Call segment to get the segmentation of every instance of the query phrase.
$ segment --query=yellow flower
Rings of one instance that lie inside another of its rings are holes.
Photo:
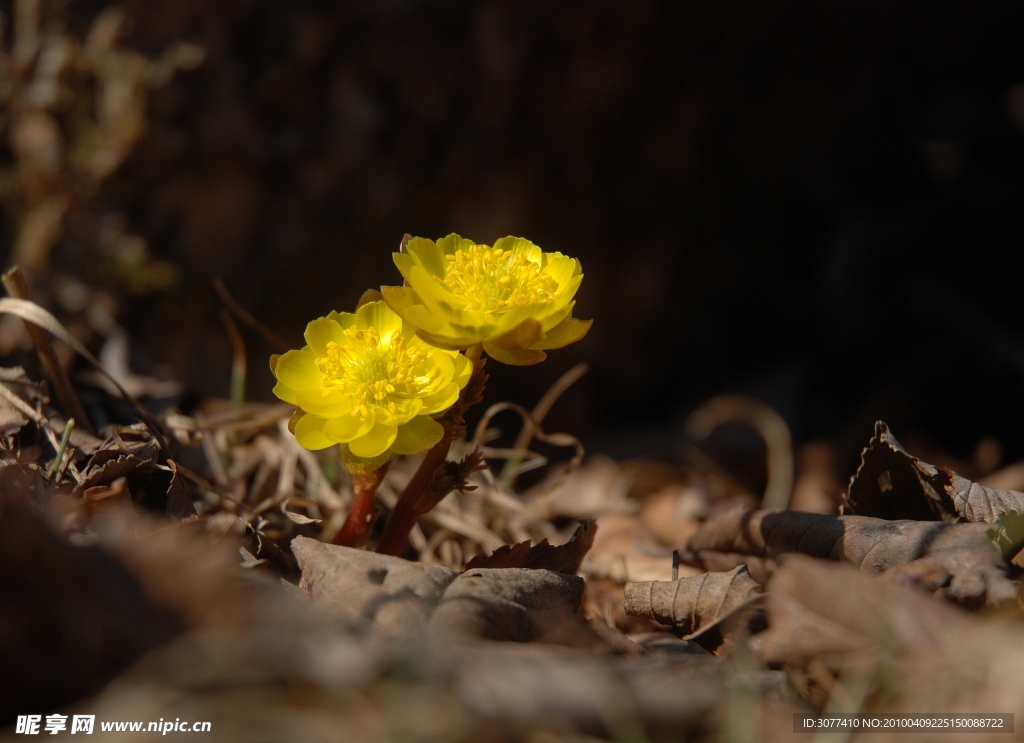
[[[302,415],[294,424],[294,433],[301,446],[315,450],[342,443],[342,452],[363,460],[385,461],[389,453],[410,454],[425,450],[442,439],[443,427],[430,416],[440,414],[453,404],[470,377],[473,365],[464,355],[428,345],[381,300],[365,303],[354,314],[333,312],[308,324],[305,333],[306,347],[288,352],[272,363],[278,381],[273,392],[281,399],[299,407]]]
[[[558,253],[546,253],[524,238],[508,237],[498,240],[491,248],[452,234],[436,242],[416,237],[407,241],[404,252],[394,254],[395,263],[406,280],[404,287],[382,287],[383,298],[398,315],[418,329],[418,335],[432,344],[447,349],[464,349],[481,342],[490,357],[507,364],[528,365],[545,360],[545,350],[560,348],[584,337],[592,322],[572,318],[573,298],[583,277],[580,261]]]

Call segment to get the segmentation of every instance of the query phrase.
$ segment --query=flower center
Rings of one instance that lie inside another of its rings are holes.
[[[474,245],[466,250],[459,250],[448,258],[447,274],[443,282],[455,295],[467,300],[467,310],[484,312],[487,322],[493,322],[496,314],[501,314],[516,305],[543,303],[553,301],[559,285],[552,277],[541,274],[539,265],[528,259],[525,254],[482,245]]]
[[[426,356],[424,349],[407,347],[405,338],[399,333],[394,334],[386,344],[382,342],[378,330],[372,327],[364,330],[351,326],[344,331],[348,339],[343,345],[333,341],[327,343],[327,356],[316,359],[316,365],[324,376],[324,396],[336,388],[354,397],[352,415],[367,418],[374,407],[396,412],[398,400],[413,397],[430,382],[430,375],[416,375],[416,367]]]

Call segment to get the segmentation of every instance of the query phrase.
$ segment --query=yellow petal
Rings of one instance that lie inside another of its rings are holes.
[[[411,306],[418,304],[418,300],[414,292],[411,288],[403,286],[382,286],[381,289],[382,298],[395,313],[404,318],[404,311]]]
[[[327,318],[337,323],[343,330],[348,328],[355,324],[356,320],[356,316],[355,313],[342,312],[332,311]]]
[[[377,329],[383,342],[387,341],[396,333],[401,331],[402,319],[382,301],[376,301],[365,304],[356,311],[356,324],[358,328],[365,329],[372,327]]]
[[[295,425],[295,437],[299,444],[309,450],[320,450],[333,446],[336,442],[324,434],[324,430],[327,420],[311,414],[304,414]]]
[[[357,310],[365,304],[376,301],[382,301],[383,299],[381,292],[377,289],[372,288],[368,288],[360,297],[356,305]]]
[[[343,415],[349,414],[353,408],[353,400],[351,395],[341,390],[333,389],[328,391],[326,395],[320,390],[303,390],[296,393],[294,403],[307,412],[326,418],[331,418]]]
[[[364,458],[371,458],[376,457],[388,450],[397,437],[397,426],[380,423],[376,423],[369,432],[349,442],[349,448],[353,455]]]
[[[445,256],[450,256],[461,250],[466,251],[475,244],[472,240],[466,239],[455,233],[452,233],[447,236],[437,241],[437,246]]]
[[[388,408],[380,407],[376,409],[376,423],[383,424],[395,426],[403,424],[414,418],[422,412],[423,408],[423,401],[420,397],[419,398],[405,399],[392,400],[393,408]]]
[[[421,266],[430,274],[442,279],[446,276],[447,260],[444,253],[433,240],[418,237],[414,237],[408,241],[405,247],[405,252],[411,257],[413,262]]]
[[[529,346],[534,350],[548,350],[561,348],[582,339],[588,332],[594,320],[581,320],[577,318],[567,317],[546,334],[542,340]]]
[[[277,378],[282,384],[295,390],[315,389],[322,388],[323,382],[323,375],[316,366],[314,353],[307,350],[291,350],[280,357],[276,368]]]
[[[491,357],[500,362],[512,365],[530,365],[543,361],[546,356],[543,352],[529,349],[532,345],[541,341],[544,335],[541,323],[534,318],[527,318],[510,331],[484,344],[484,348]]]
[[[435,334],[442,334],[451,333],[451,328],[443,319],[431,313],[425,305],[421,304],[416,304],[407,308],[403,317],[412,325],[417,329],[426,331]]]
[[[410,331],[403,328],[403,334],[409,334],[421,328],[429,332],[438,333],[444,332],[448,327],[444,321],[431,313],[421,302],[411,287],[382,286],[381,288],[384,300],[393,311],[413,327]]]
[[[460,391],[460,387],[453,381],[437,392],[429,396],[422,398],[423,408],[419,411],[423,415],[434,415],[442,412],[446,410],[454,404],[458,398]]]
[[[573,298],[581,283],[583,278],[583,274],[576,274],[568,279],[564,284],[560,284],[558,292],[556,294],[556,300],[564,301],[568,301]]]
[[[465,386],[473,372],[473,363],[464,355],[460,353],[454,356],[454,371],[452,381],[461,389]]]
[[[297,391],[279,382],[273,388],[273,394],[283,401],[297,406]]]
[[[524,254],[527,259],[539,266],[542,265],[543,257],[543,251],[537,246],[527,239],[519,237],[507,236],[496,241],[494,245],[495,249],[510,250],[515,254]]]
[[[572,313],[575,302],[570,301],[559,308],[557,303],[550,309],[548,313],[538,316],[546,333],[550,331]]]
[[[340,313],[336,310],[330,312],[325,319],[331,320],[338,323],[343,329],[349,327],[354,319],[354,314],[350,313]]]
[[[452,330],[451,339],[457,338],[465,340],[465,345],[449,346],[450,350],[460,349],[480,342],[497,334],[498,327],[497,323],[489,323],[484,320],[481,313],[464,313],[465,317],[460,321],[448,323]]]
[[[371,410],[371,414],[367,419],[349,414],[328,419],[323,429],[324,434],[333,441],[337,443],[347,443],[371,430],[374,424],[374,417]]]
[[[349,445],[344,443],[339,445],[339,452],[344,468],[351,474],[360,474],[373,472],[380,468],[391,456],[390,452],[386,451],[376,457],[367,459],[367,458],[358,457],[351,453]]]
[[[421,329],[417,331],[417,336],[430,345],[435,346],[441,349],[452,350],[461,350],[473,345],[480,341],[460,335],[452,337],[431,334]]]
[[[536,364],[545,360],[546,354],[542,351],[537,351],[520,348],[514,348],[510,349],[500,347],[488,342],[484,342],[483,348],[491,358],[501,363],[516,366],[526,366]]]
[[[455,371],[453,356],[439,350],[430,354],[427,360],[416,366],[414,373],[418,376],[429,376],[431,380],[422,388],[425,393],[432,393],[451,382]]]
[[[453,294],[447,286],[431,277],[422,267],[414,265],[410,271],[409,282],[423,304],[434,314],[446,321],[457,320],[465,308],[466,300]]]
[[[555,280],[560,288],[564,286],[576,274],[577,262],[573,259],[560,253],[545,254],[546,264],[541,273],[550,277]]]
[[[326,318],[318,318],[307,325],[304,336],[310,350],[317,359],[327,356],[327,343],[333,341],[343,345],[345,338],[343,328],[334,320]]]
[[[532,317],[538,319],[536,316],[544,310],[546,306],[535,304],[515,305],[499,317],[497,323],[489,327],[489,331],[483,336],[491,340],[512,330],[525,320]]]
[[[542,339],[544,335],[541,323],[533,318],[526,318],[519,323],[511,330],[492,340],[492,344],[502,347],[515,348],[528,348]]]
[[[398,427],[396,438],[390,447],[395,453],[405,455],[415,454],[428,449],[435,445],[442,438],[444,430],[441,424],[426,415],[419,415],[407,423]]]
[[[393,253],[393,261],[400,272],[407,282],[410,280],[410,275],[412,267],[417,265],[411,257],[404,253]]]

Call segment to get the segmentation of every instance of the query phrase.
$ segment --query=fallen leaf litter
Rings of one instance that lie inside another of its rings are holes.
[[[992,532],[1024,495],[982,487],[910,456],[880,423],[846,496],[845,515],[757,509],[749,499],[732,506],[705,482],[714,472],[664,470],[597,458],[574,469],[558,470],[524,493],[486,470],[469,472],[466,483],[417,520],[403,558],[330,544],[353,497],[335,454],[302,450],[288,430],[291,406],[206,404],[192,417],[173,411],[129,427],[109,427],[100,439],[74,435],[61,453],[54,442],[65,426],[41,384],[12,369],[2,370],[4,425],[0,538],[11,609],[2,644],[5,666],[29,669],[4,697],[5,719],[34,708],[93,713],[122,720],[177,716],[218,721],[218,740],[304,740],[344,733],[348,740],[377,740],[416,733],[418,740],[722,739],[730,715],[759,714],[763,740],[788,739],[793,712],[834,709],[856,689],[860,711],[1022,712],[1019,571],[1011,562],[1019,543],[1000,551]],[[384,509],[393,509],[420,458],[397,458],[378,492]],[[668,505],[681,515],[673,530],[649,525]],[[736,684],[752,684],[753,695],[739,707]],[[463,440],[451,457],[467,457],[474,443]],[[83,627],[57,642],[57,627]],[[672,550],[679,550],[678,577],[672,578]],[[601,542],[604,527],[625,537]],[[526,451],[503,454],[524,461]]]

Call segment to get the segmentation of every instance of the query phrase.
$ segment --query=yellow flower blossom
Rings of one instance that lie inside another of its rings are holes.
[[[452,234],[436,242],[422,238],[410,238],[402,252],[394,254],[394,261],[407,282],[403,287],[382,287],[383,298],[398,315],[417,328],[421,338],[441,348],[464,349],[479,343],[491,357],[506,364],[527,365],[544,361],[546,350],[560,348],[584,337],[592,322],[572,318],[573,298],[583,277],[580,261],[558,253],[546,253],[526,239],[513,237],[500,238],[491,248]]]
[[[390,452],[410,455],[427,449],[442,439],[443,427],[431,417],[452,406],[471,375],[473,364],[462,354],[428,345],[381,300],[364,303],[354,314],[333,312],[308,324],[305,333],[306,347],[283,354],[273,365],[277,383],[273,391],[279,398],[300,408],[301,416],[294,423],[294,433],[300,445],[317,451],[340,443],[344,454],[382,464]]]

